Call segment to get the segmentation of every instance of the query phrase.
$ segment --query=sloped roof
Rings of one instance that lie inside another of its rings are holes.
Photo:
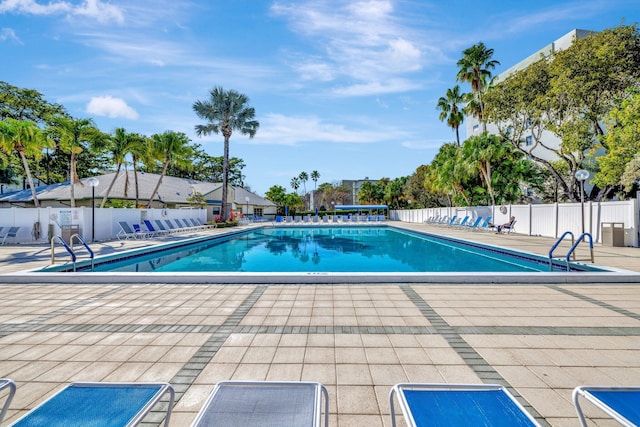
[[[209,199],[208,195],[221,188],[222,184],[168,176],[164,176],[155,199],[167,203],[183,204],[188,203],[187,199],[195,191],[203,195],[205,199]],[[118,176],[109,194],[109,198],[135,200],[135,183],[133,171],[121,171]],[[36,187],[36,193],[39,201],[52,200],[68,200],[70,196],[69,181],[62,183]],[[138,172],[139,199],[148,200],[161,175]],[[246,204],[245,197],[249,197],[251,205],[266,206],[273,206],[273,203],[240,187],[233,187],[235,191],[235,204]],[[30,189],[0,195],[0,202],[19,203],[32,202],[32,195]],[[116,174],[114,172],[94,177],[100,181],[95,190],[96,201],[102,199],[106,193],[111,182]],[[88,199],[92,198],[92,189],[88,184],[74,186],[75,200]],[[82,179],[83,184],[88,179]]]

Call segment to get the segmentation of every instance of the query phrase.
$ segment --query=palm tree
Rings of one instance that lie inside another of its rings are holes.
[[[18,153],[23,165],[25,173],[32,195],[35,207],[40,207],[37,197],[33,180],[27,159],[27,156],[37,158],[41,157],[43,148],[52,148],[52,141],[47,138],[34,122],[25,120],[19,120],[8,118],[0,122],[0,150],[8,154],[14,151]]]
[[[100,205],[100,208],[104,208],[111,190],[117,179],[123,163],[124,163],[128,152],[128,146],[130,142],[130,138],[131,134],[128,134],[124,128],[117,128],[114,133],[114,134],[109,140],[109,151],[113,161],[116,165],[116,171],[112,180],[104,196]]]
[[[95,126],[93,120],[89,119],[74,119],[70,117],[58,116],[52,119],[52,124],[49,129],[49,133],[58,143],[61,150],[66,153],[70,154],[70,175],[69,179],[70,185],[70,206],[75,208],[75,184],[83,185],[77,175],[76,168],[76,159],[78,154],[84,151],[88,143],[99,143],[103,141],[104,136]]]
[[[315,208],[315,194],[317,190],[317,182],[320,176],[319,172],[317,170],[313,170],[310,175],[311,178],[314,182],[314,191],[312,194],[312,209]]]
[[[293,188],[297,196],[297,191],[300,186],[300,182],[299,177],[294,177],[293,179],[292,177],[290,184],[292,188]]]
[[[150,208],[170,164],[174,164],[183,167],[189,167],[190,163],[188,160],[192,151],[189,145],[189,139],[185,134],[171,131],[167,131],[161,134],[156,134],[152,136],[152,152],[156,160],[162,161],[163,166],[162,171],[157,183],[148,201],[147,207]]]
[[[207,121],[207,125],[196,125],[195,129],[198,136],[221,132],[224,138],[223,173],[222,204],[221,220],[226,222],[227,214],[227,190],[229,174],[229,140],[234,130],[238,131],[243,135],[248,135],[250,139],[254,137],[259,127],[259,122],[255,120],[255,109],[248,106],[249,101],[248,97],[233,90],[226,91],[221,87],[214,87],[210,92],[210,98],[205,101],[195,101],[193,108],[197,116]]]
[[[494,49],[487,49],[484,43],[480,42],[463,51],[463,56],[457,63],[459,70],[457,74],[457,80],[463,82],[470,82],[472,91],[477,100],[480,112],[479,119],[483,124],[483,130],[486,131],[486,123],[484,120],[484,108],[482,100],[483,89],[487,81],[491,79],[491,70],[500,65],[499,61],[490,59],[494,54]]]
[[[460,146],[459,128],[464,120],[464,115],[462,110],[459,105],[465,102],[466,94],[460,92],[460,87],[457,85],[451,89],[447,89],[446,97],[440,97],[437,104],[436,108],[441,111],[439,118],[440,121],[447,121],[448,126],[452,128],[455,132],[457,145]]]
[[[298,177],[303,186],[303,201],[305,209],[306,209],[306,197],[307,193],[306,188],[306,182],[308,181],[309,177],[307,173],[303,171],[303,172],[300,173]]]
[[[134,176],[135,196],[135,205],[139,207],[139,187],[137,170],[138,168],[138,162],[149,163],[152,161],[152,155],[150,147],[152,146],[152,142],[150,138],[137,134],[129,134],[128,154],[132,156],[132,164]]]

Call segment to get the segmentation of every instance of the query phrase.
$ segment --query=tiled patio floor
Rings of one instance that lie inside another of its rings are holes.
[[[534,285],[412,284],[340,285],[124,285],[116,283],[107,285],[0,284],[0,376],[14,379],[19,387],[7,419],[12,421],[70,381],[167,381],[174,385],[178,394],[171,425],[188,427],[216,382],[224,379],[251,380],[307,380],[325,383],[330,395],[330,426],[390,426],[388,392],[398,382],[504,383],[545,426],[578,426],[571,398],[572,388],[584,384],[640,385],[640,284]],[[553,242],[540,238],[468,234],[466,238],[497,240],[508,246],[544,253]],[[640,248],[601,248],[597,260],[610,258],[635,270],[640,269]],[[160,412],[152,414],[152,426],[161,420]],[[596,425],[613,425],[598,417]]]

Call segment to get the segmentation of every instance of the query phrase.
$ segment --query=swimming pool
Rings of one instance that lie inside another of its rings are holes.
[[[94,272],[127,273],[315,273],[448,273],[454,272],[511,273],[549,273],[549,262],[547,258],[430,234],[412,232],[388,226],[358,227],[323,227],[260,228],[165,246],[160,246],[130,253],[125,256],[96,259]],[[583,265],[572,265],[572,271],[592,271],[596,269]],[[555,263],[554,271],[565,271],[564,263]],[[50,271],[65,271],[62,265],[44,269]],[[81,264],[76,271],[90,271],[90,266]]]

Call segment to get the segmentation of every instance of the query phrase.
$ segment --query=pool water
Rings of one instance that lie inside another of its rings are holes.
[[[263,228],[223,238],[218,238],[186,247],[167,249],[125,260],[95,265],[95,271],[132,272],[534,272],[549,271],[548,263],[530,257],[518,256],[494,250],[483,250],[477,246],[461,244],[448,239],[408,232],[390,227],[296,227],[292,228]]]

